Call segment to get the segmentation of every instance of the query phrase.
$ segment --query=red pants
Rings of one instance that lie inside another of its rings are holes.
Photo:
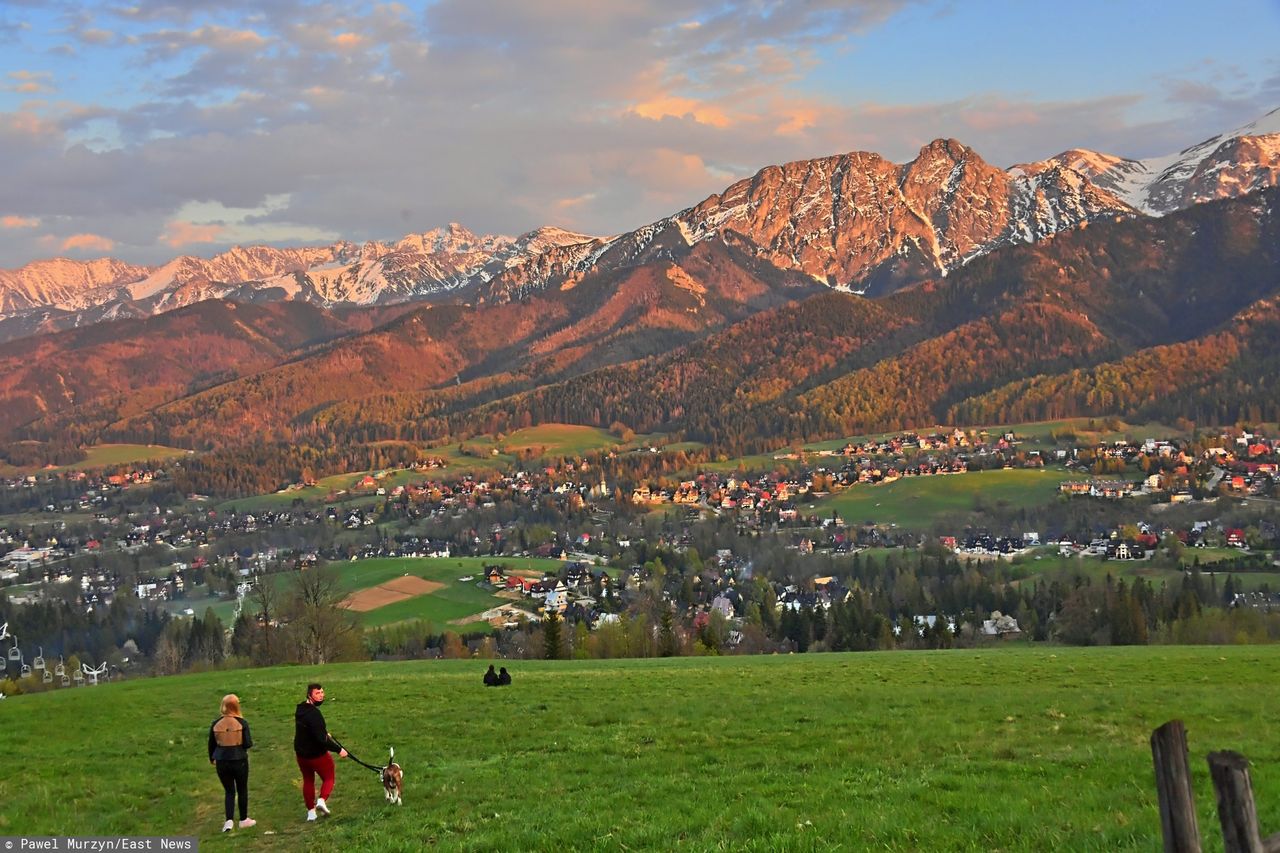
[[[335,765],[331,754],[327,752],[315,758],[305,758],[301,756],[295,756],[302,775],[304,800],[308,810],[315,809],[316,797],[314,781],[314,774],[319,774],[322,782],[319,798],[327,800],[334,788],[336,779]]]

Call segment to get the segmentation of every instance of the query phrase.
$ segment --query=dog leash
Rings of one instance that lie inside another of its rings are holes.
[[[363,766],[380,774],[387,766],[375,766],[362,761],[353,753],[330,735],[330,740],[341,749],[346,750],[348,758]]]

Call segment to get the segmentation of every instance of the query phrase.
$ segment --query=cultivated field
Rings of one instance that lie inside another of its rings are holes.
[[[444,630],[447,624],[509,602],[476,585],[485,564],[505,565],[515,572],[558,571],[563,565],[561,561],[535,558],[379,558],[329,564],[328,570],[337,573],[340,588],[354,597],[357,606],[351,607],[364,627],[374,627],[415,619],[431,622],[439,630]],[[171,611],[191,607],[198,616],[212,603],[213,611],[228,625],[234,612],[234,600],[201,599],[190,603],[184,599],[172,602]],[[266,576],[268,581],[285,591],[292,575],[286,572]],[[469,626],[469,630],[480,630],[483,625]],[[473,576],[471,581],[459,581],[464,576]]]
[[[361,590],[349,596],[344,604],[347,609],[362,613],[422,595],[427,595],[444,588],[444,584],[425,580],[414,576],[404,576],[379,585]]]
[[[1228,748],[1249,756],[1262,831],[1280,831],[1280,731],[1274,724],[1280,647],[1015,648],[982,650],[579,662],[506,662],[515,676],[511,688],[482,688],[483,661],[379,663],[222,672],[111,684],[8,699],[2,703],[5,771],[0,777],[0,834],[195,834],[204,849],[455,850],[856,850],[1151,851],[1160,849],[1160,830],[1148,735],[1172,717],[1186,721],[1204,849],[1222,850],[1204,755]],[[387,806],[374,773],[342,761],[330,819],[305,825],[291,743],[293,706],[312,677],[327,684],[325,713],[331,732],[366,761],[379,764],[392,744],[405,770],[405,806]],[[220,837],[222,791],[206,758],[207,729],[224,692],[238,692],[255,735],[250,788],[255,828]]]

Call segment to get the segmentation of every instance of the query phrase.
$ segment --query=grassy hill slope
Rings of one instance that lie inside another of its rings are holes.
[[[1204,757],[1210,750],[1236,749],[1254,761],[1253,780],[1263,832],[1280,829],[1280,730],[1271,724],[1280,647],[1267,647],[1038,648],[740,658],[511,663],[515,685],[497,691],[480,686],[485,661],[382,663],[225,672],[112,684],[9,699],[2,704],[6,772],[0,778],[0,834],[196,834],[206,849],[491,849],[984,850],[1158,850],[1160,831],[1148,738],[1154,727],[1175,716],[1186,721],[1206,850],[1221,849]],[[373,772],[341,762],[332,819],[305,825],[291,743],[293,706],[312,677],[324,680],[330,697],[324,708],[331,731],[368,762],[382,762],[390,743],[405,768],[405,806],[387,807]],[[204,752],[207,729],[224,692],[238,692],[254,731],[250,806],[258,827],[219,837],[222,792]]]

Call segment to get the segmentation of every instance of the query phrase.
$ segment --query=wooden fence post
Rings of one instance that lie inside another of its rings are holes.
[[[1245,757],[1235,751],[1210,752],[1207,759],[1216,794],[1217,804],[1226,853],[1262,853],[1280,849],[1280,834],[1263,840],[1260,832],[1249,772],[1249,763]]]
[[[1181,720],[1172,720],[1157,728],[1151,736],[1151,741],[1165,853],[1200,853],[1201,847],[1189,768],[1186,732]]]

